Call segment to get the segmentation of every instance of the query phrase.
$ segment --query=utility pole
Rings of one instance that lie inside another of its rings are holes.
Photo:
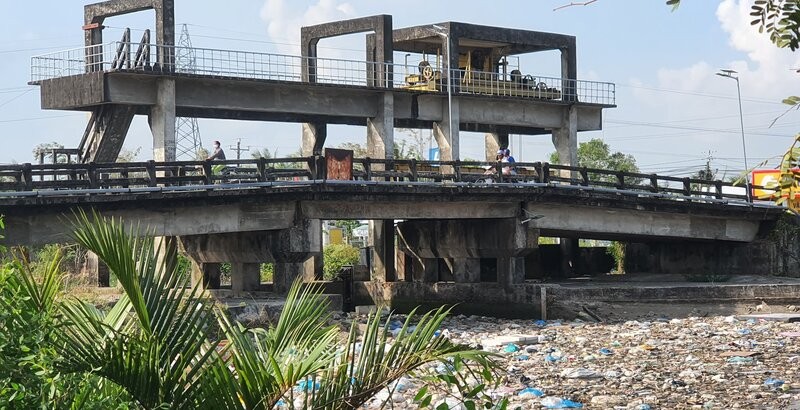
[[[232,145],[228,148],[236,152],[236,159],[239,160],[241,159],[241,152],[248,152],[250,149],[250,147],[242,148],[241,145],[241,138],[238,138],[235,146],[233,145]]]
[[[193,118],[177,117],[175,130],[176,136],[176,158],[179,160],[194,160],[198,159],[198,153],[202,147],[202,143],[197,119]],[[195,72],[196,68],[196,60],[194,52],[186,23],[184,23],[176,50],[176,64],[178,72],[191,74]]]

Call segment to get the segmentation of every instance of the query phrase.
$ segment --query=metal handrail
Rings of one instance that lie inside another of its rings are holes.
[[[553,164],[539,162],[525,163],[512,163],[473,161],[424,161],[412,159],[375,159],[366,157],[353,159],[353,181],[326,181],[332,184],[349,183],[367,185],[379,182],[383,184],[402,186],[484,186],[489,185],[530,189],[548,186],[620,194],[717,203],[747,201],[747,195],[725,192],[722,188],[734,185],[718,180],[712,181]],[[56,190],[66,193],[113,193],[120,189],[149,189],[159,187],[172,187],[178,190],[234,187],[240,189],[254,184],[271,183],[292,184],[326,180],[325,158],[321,156],[309,157],[212,161],[191,161],[110,163],[28,164],[14,164],[0,165],[0,191],[22,193]],[[753,186],[750,188],[778,192],[773,188]],[[506,173],[509,167],[515,168],[513,174]]]
[[[615,105],[615,87],[613,83],[538,76],[528,79],[500,73],[453,69],[442,75],[442,68],[432,67],[436,75],[429,79],[429,86],[408,83],[410,77],[400,74],[417,71],[419,67],[410,65],[335,58],[307,57],[283,54],[205,48],[158,45],[142,42],[118,41],[38,55],[31,58],[31,83],[38,83],[51,79],[100,71],[108,72],[125,71],[211,76],[366,87],[386,89],[404,89],[443,93],[447,91],[446,78],[453,78],[454,92],[458,94],[475,94],[608,105]],[[195,60],[191,69],[175,65],[173,56],[192,52]],[[145,58],[139,55],[142,49],[149,50]],[[155,50],[155,59],[150,62],[150,50]]]

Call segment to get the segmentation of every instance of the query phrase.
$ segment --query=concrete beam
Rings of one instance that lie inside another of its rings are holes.
[[[479,206],[474,203],[469,203],[422,201],[404,202],[378,201],[370,202],[369,206],[362,206],[356,203],[340,202],[304,201],[300,204],[302,214],[308,218],[325,219],[386,219],[390,218],[399,219],[482,219],[505,218],[519,211],[519,203],[488,202],[481,202]]]
[[[283,229],[294,226],[295,204],[291,202],[258,204],[238,203],[189,207],[172,205],[102,210],[104,216],[123,219],[129,229],[152,233],[156,236],[176,236]],[[71,217],[72,209],[61,209],[51,213],[13,214],[6,213],[6,226],[4,243],[8,246],[15,245],[34,245],[67,242],[71,240],[69,235],[72,230]]]
[[[702,240],[718,240],[740,242],[749,242],[755,239],[761,225],[759,221],[753,220],[661,212],[628,210],[601,209],[585,206],[565,204],[555,206],[537,203],[527,203],[524,208],[532,214],[541,217],[526,223],[529,228],[538,229],[546,236],[557,236],[561,235],[574,236],[576,232],[580,232],[580,238],[589,238],[606,239],[654,237]]]

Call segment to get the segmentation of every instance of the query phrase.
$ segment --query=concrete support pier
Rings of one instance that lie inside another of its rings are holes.
[[[444,161],[451,161],[460,159],[460,152],[459,123],[460,119],[459,112],[459,98],[452,98],[452,122],[450,118],[450,108],[446,97],[442,99],[442,122],[433,122],[433,135],[439,147],[439,151],[440,159]],[[451,122],[452,124],[452,133],[451,130]]]

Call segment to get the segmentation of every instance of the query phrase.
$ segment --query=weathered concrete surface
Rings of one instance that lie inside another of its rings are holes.
[[[782,275],[794,277],[800,276],[800,261],[797,257],[800,253],[800,245],[796,242],[785,243],[768,238],[748,243],[704,243],[670,242],[630,243],[626,245],[625,264],[627,270],[634,272],[695,275]]]
[[[748,303],[757,304],[763,301],[773,304],[797,304],[800,299],[800,284],[739,284],[735,285],[703,284],[668,284],[660,283],[649,286],[639,284],[632,286],[598,285],[577,286],[547,285],[527,283],[509,287],[493,283],[465,284],[446,282],[433,283],[383,282],[356,282],[356,303],[385,305],[400,312],[406,312],[418,306],[430,308],[446,305],[455,305],[454,310],[458,313],[506,317],[539,318],[541,314],[541,301],[542,287],[546,288],[548,310],[557,309],[561,305],[583,305],[594,302],[625,303],[692,303],[699,304],[730,303]]]
[[[261,204],[243,203],[211,204],[202,202],[178,204],[156,201],[128,207],[105,207],[99,204],[85,207],[99,209],[104,216],[122,218],[130,228],[148,232],[158,236],[175,236],[280,229],[292,227],[295,214],[295,207],[293,203],[269,203]],[[6,213],[5,244],[26,244],[30,245],[67,242],[72,228],[73,207],[54,207],[49,210],[16,212]]]
[[[398,224],[399,236],[404,246],[408,248],[415,257],[422,258],[482,258],[523,256],[531,252],[536,248],[538,236],[536,230],[525,227],[515,218],[499,219],[453,220],[419,221],[406,221]]]
[[[575,232],[581,232],[581,238],[615,239],[620,236],[631,240],[636,237],[684,238],[699,240],[714,240],[748,242],[754,240],[761,226],[760,222],[753,220],[720,218],[711,216],[678,214],[663,212],[633,210],[629,209],[621,210],[608,209],[598,212],[596,208],[579,205],[565,204],[557,207],[536,203],[527,203],[526,208],[531,214],[543,216],[528,223],[531,228],[541,229],[543,236],[560,236]]]

